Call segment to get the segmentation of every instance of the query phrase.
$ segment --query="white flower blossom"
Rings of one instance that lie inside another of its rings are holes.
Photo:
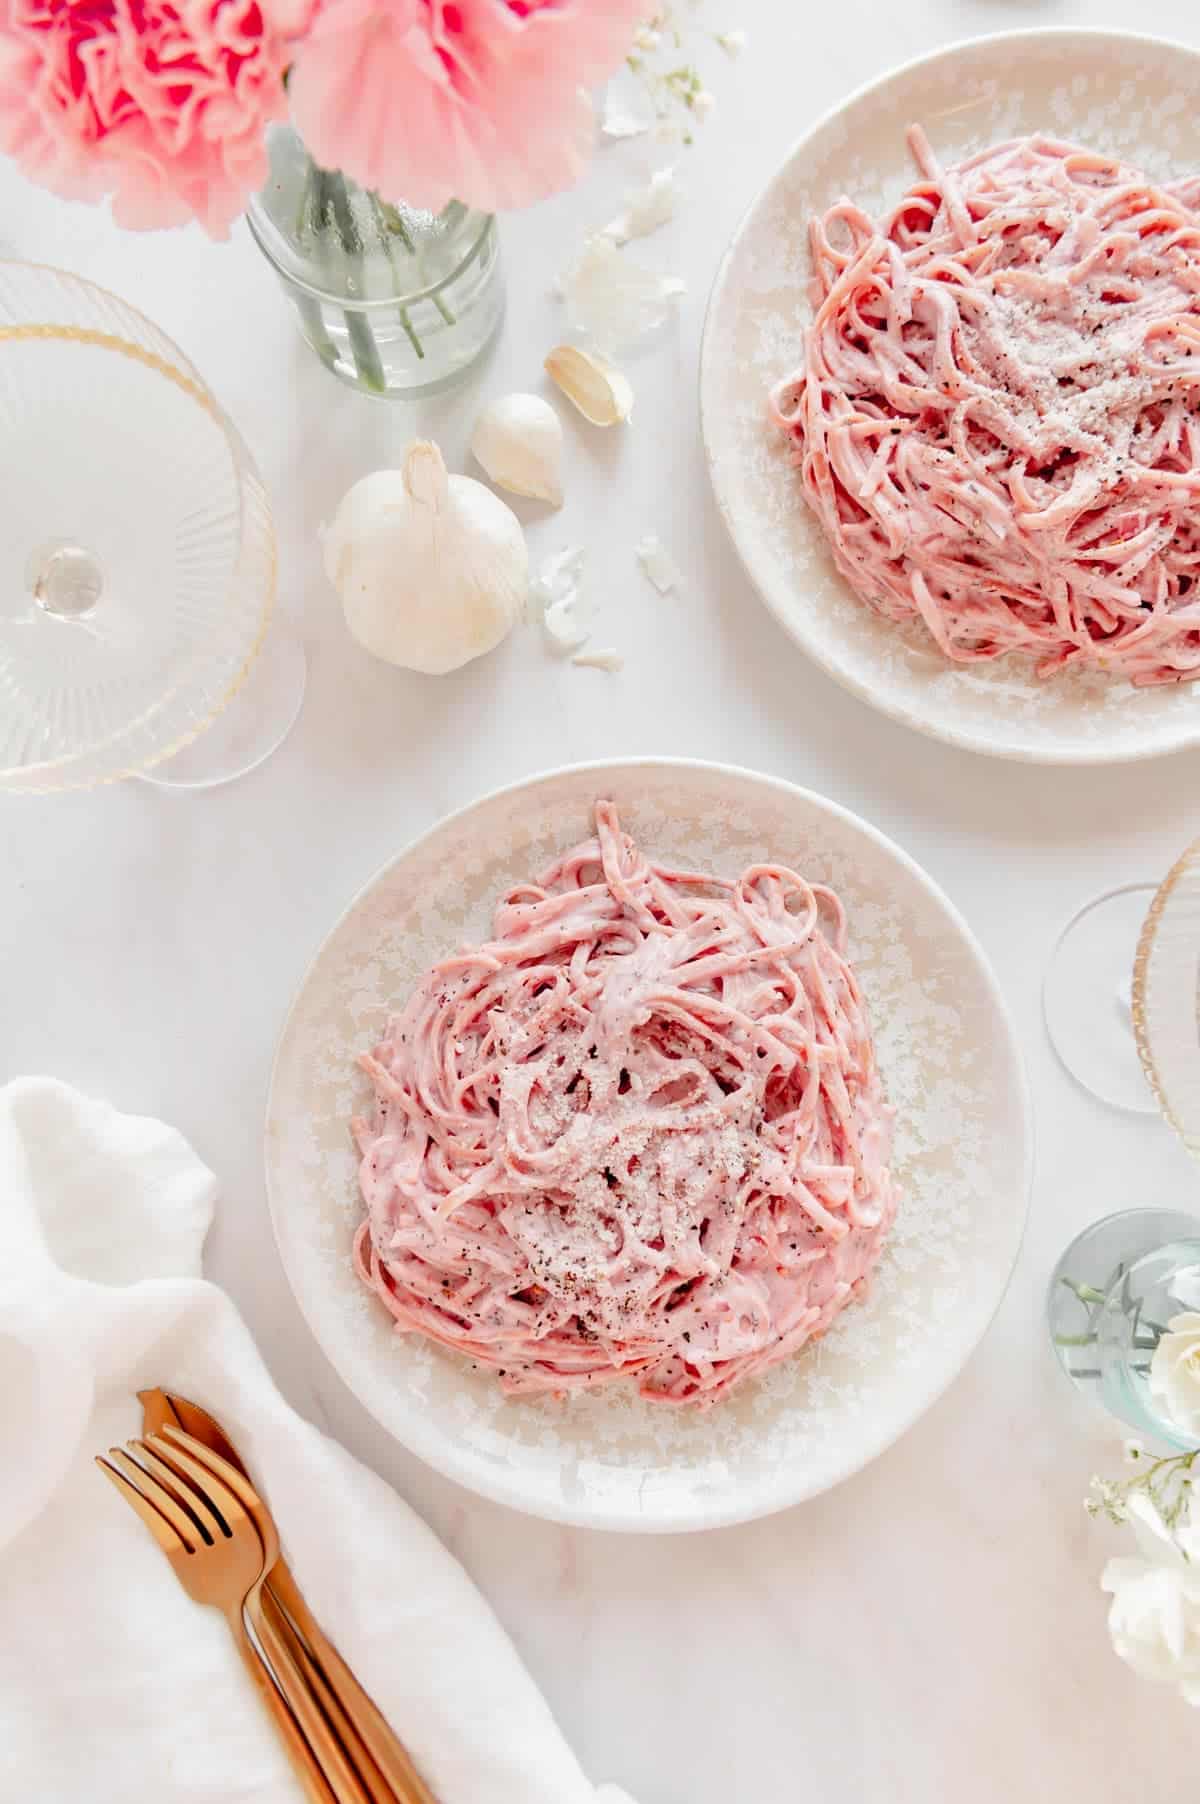
[[[1184,1310],[1200,1310],[1200,1264],[1192,1264],[1180,1268],[1173,1273],[1170,1283],[1171,1295]]]
[[[1167,1420],[1188,1437],[1200,1441],[1200,1312],[1175,1315],[1168,1324],[1168,1331],[1160,1338],[1152,1357],[1148,1387]]]
[[[1136,1493],[1128,1499],[1127,1512],[1139,1544],[1140,1555],[1110,1559],[1101,1577],[1101,1587],[1112,1596],[1108,1627],[1115,1652],[1144,1678],[1176,1685],[1187,1702],[1200,1706],[1200,1568],[1193,1557],[1200,1552],[1200,1531],[1188,1520],[1172,1535],[1148,1497]]]

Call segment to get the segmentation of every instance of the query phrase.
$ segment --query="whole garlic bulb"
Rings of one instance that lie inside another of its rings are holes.
[[[495,648],[521,616],[528,586],[528,553],[521,525],[509,507],[479,481],[448,473],[436,444],[415,440],[406,450],[400,470],[380,470],[360,480],[348,491],[323,535],[324,568],[340,596],[350,632],[365,649],[390,663],[430,674],[444,674]]]
[[[492,402],[478,417],[471,439],[471,452],[495,484],[520,496],[547,501],[557,508],[564,501],[561,476],[564,442],[563,428],[556,412],[542,397],[516,392]]]

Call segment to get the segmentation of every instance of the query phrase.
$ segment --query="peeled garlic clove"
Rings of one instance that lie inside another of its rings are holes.
[[[509,492],[561,506],[563,499],[561,472],[563,453],[563,428],[556,412],[543,398],[531,394],[513,393],[490,404],[478,417],[471,440],[470,451],[492,481]]]
[[[407,448],[401,469],[377,471],[351,487],[321,539],[325,569],[341,598],[349,631],[369,652],[393,664],[431,674],[443,674],[494,648],[522,615],[528,583],[528,555],[521,524],[505,503],[484,485],[464,476],[448,476],[437,445],[417,440]]]
[[[631,385],[623,373],[605,359],[572,345],[563,344],[553,349],[546,358],[544,367],[555,383],[585,418],[594,425],[605,427],[627,420],[631,414],[634,397]]]

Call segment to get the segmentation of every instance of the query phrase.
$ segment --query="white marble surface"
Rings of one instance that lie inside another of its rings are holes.
[[[461,455],[479,396],[537,383],[540,359],[557,334],[550,281],[568,240],[609,216],[639,157],[633,146],[604,151],[584,189],[505,225],[511,316],[490,366],[448,403],[375,407],[336,387],[293,337],[270,278],[243,232],[216,249],[192,233],[122,238],[100,214],[58,205],[0,168],[0,233],[22,254],[91,274],[144,307],[185,346],[238,420],[266,475],[281,529],[284,599],[311,651],[310,691],[299,728],[276,759],[242,784],[189,799],[133,783],[80,797],[0,803],[3,1072],[46,1071],[178,1124],[220,1174],[225,1189],[208,1268],[238,1299],[283,1389],[423,1510],[495,1604],[592,1773],[624,1782],[643,1804],[925,1804],[929,1798],[1093,1804],[1185,1796],[1194,1780],[1199,1723],[1177,1699],[1138,1682],[1109,1652],[1097,1576],[1110,1540],[1079,1508],[1090,1472],[1116,1453],[1117,1433],[1083,1414],[1051,1366],[1042,1328],[1042,1289],[1057,1251],[1087,1221],[1126,1204],[1200,1202],[1196,1174],[1164,1125],[1105,1111],[1058,1069],[1039,1023],[1039,977],[1061,919],[1096,889],[1159,874],[1200,827],[1200,753],[1117,771],[1039,771],[958,754],[878,718],[805,663],[758,603],[727,545],[709,497],[696,423],[695,368],[705,297],[721,248],[751,197],[797,133],[841,94],[897,62],[964,35],[1043,23],[1111,24],[1194,38],[1192,0],[943,0],[801,6],[794,0],[707,0],[714,27],[745,26],[751,43],[738,65],[709,64],[720,106],[683,165],[689,205],[641,254],[689,278],[678,334],[639,360],[634,428],[597,444],[573,433],[567,507],[553,520],[529,511],[534,552],[576,537],[588,544],[627,669],[617,677],[552,665],[530,637],[441,682],[409,677],[372,662],[349,642],[319,571],[312,532],[349,481],[386,459],[420,425]],[[1039,1166],[1027,1247],[998,1321],[959,1383],[908,1438],[866,1473],[825,1498],[760,1524],[687,1539],[620,1538],[550,1527],[473,1499],[391,1444],[340,1385],[307,1334],[277,1264],[263,1200],[259,1138],[272,1046],[304,964],[348,896],[411,835],[493,785],[572,760],[632,751],[697,755],[769,769],[826,792],[895,836],[959,903],[993,960],[1023,1037],[1036,1097]],[[632,564],[634,540],[658,529],[687,575],[681,598],[654,599]]]

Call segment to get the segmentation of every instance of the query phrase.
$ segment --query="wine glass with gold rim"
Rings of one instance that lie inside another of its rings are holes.
[[[1061,1366],[1080,1388],[1091,1393],[1115,1416],[1173,1449],[1191,1451],[1198,1443],[1191,1424],[1178,1424],[1167,1417],[1154,1380],[1155,1351],[1163,1336],[1200,1318],[1200,1208],[1142,1207],[1121,1212],[1089,1226],[1066,1248],[1051,1279],[1048,1302],[1051,1339]],[[1146,1096],[1179,1134],[1192,1156],[1200,1158],[1200,839],[1186,849],[1157,888],[1134,888],[1137,919],[1129,998],[1130,1038],[1144,1077]]]
[[[152,322],[112,294],[67,272],[0,258],[0,757],[0,788],[26,793],[83,787],[139,774],[176,786],[201,787],[245,773],[275,749],[295,721],[304,692],[305,662],[300,642],[274,617],[276,543],[266,493],[246,446],[190,362]]]

